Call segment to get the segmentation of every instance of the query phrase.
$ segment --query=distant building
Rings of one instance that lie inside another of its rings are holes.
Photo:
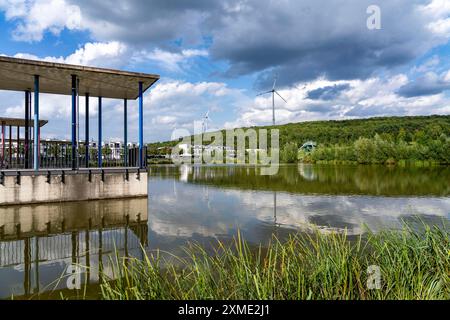
[[[309,142],[304,143],[301,148],[301,150],[305,151],[306,152],[312,152],[317,146],[316,142],[311,141],[307,141]]]
[[[181,151],[179,155],[179,156],[184,157],[201,157],[204,153],[205,152],[223,152],[225,151],[227,156],[231,157],[235,157],[235,152],[234,148],[230,147],[217,146],[213,146],[205,145],[207,146],[200,145],[196,145],[192,146],[188,144],[179,144],[178,147]]]
[[[179,153],[179,156],[186,157],[191,157],[191,146],[188,144],[179,144],[177,147],[182,151],[180,155]]]
[[[102,141],[102,146],[104,157],[104,158],[108,158],[110,160],[120,160],[123,158],[124,148],[124,143],[121,141],[112,141],[106,142]],[[96,141],[91,141],[89,144],[90,151],[97,152],[98,148],[98,142]],[[138,147],[137,143],[128,142],[127,145],[128,150],[130,150]],[[84,141],[80,141],[80,145],[84,145]]]
[[[121,142],[115,142],[111,141],[106,144],[109,148],[111,151],[110,156],[109,154],[110,159],[119,160],[121,159],[121,155],[123,154],[123,143]]]

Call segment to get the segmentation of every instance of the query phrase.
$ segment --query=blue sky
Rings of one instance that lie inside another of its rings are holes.
[[[349,1],[339,0],[288,0],[170,1],[146,1],[130,0],[117,2],[77,0],[0,0],[0,54],[11,56],[161,74],[161,80],[145,95],[145,141],[168,140],[175,129],[193,130],[193,121],[201,121],[204,114],[210,110],[210,129],[271,124],[271,96],[255,97],[258,92],[271,89],[274,77],[278,77],[277,88],[287,101],[276,100],[276,123],[397,115],[450,114],[450,44],[450,2],[446,0]],[[70,97],[42,94],[41,117],[50,121],[41,134],[46,138],[70,139]],[[104,117],[106,139],[120,139],[122,135],[122,101],[106,100]],[[23,93],[0,91],[0,116],[23,117]],[[380,8],[380,29],[367,29],[367,8],[374,3]],[[135,140],[137,136],[136,102],[130,102],[129,137]],[[93,99],[91,119],[93,139],[96,139],[96,103]],[[81,102],[81,119],[84,106]]]

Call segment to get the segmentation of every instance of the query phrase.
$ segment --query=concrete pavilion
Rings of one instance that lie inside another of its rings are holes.
[[[8,120],[12,123],[2,123],[3,137],[5,127],[21,126],[34,133],[26,132],[25,139],[30,139],[30,159],[26,167],[13,170],[0,170],[0,205],[105,199],[133,197],[147,197],[147,173],[144,169],[146,165],[143,131],[144,122],[143,115],[143,94],[159,79],[159,75],[125,71],[5,57],[0,57],[0,90],[24,91],[24,111],[25,119]],[[48,149],[40,147],[40,126],[46,123],[40,119],[40,93],[67,95],[71,97],[68,101],[68,107],[71,111],[71,142],[67,153],[70,153],[69,167],[43,167],[40,162],[44,156],[40,151]],[[124,159],[116,168],[103,167],[102,140],[102,98],[119,99],[123,101],[124,119],[123,123],[124,129]],[[127,134],[128,106],[126,101],[130,100],[138,100],[138,153],[135,162],[129,164]],[[98,97],[98,140],[97,149],[89,150],[89,97]],[[79,98],[83,96],[86,100],[85,142],[80,142],[78,135]],[[89,166],[90,153],[97,157],[96,165]],[[85,158],[81,162],[80,145],[84,143]],[[133,177],[130,173],[137,173]]]
[[[32,92],[34,96],[32,118],[34,122],[33,129],[34,133],[33,140],[33,167],[37,172],[40,168],[39,163],[39,118],[39,93],[46,93],[72,96],[70,105],[72,112],[71,122],[72,126],[71,134],[72,150],[72,170],[78,169],[77,152],[78,154],[77,127],[78,96],[84,96],[86,100],[86,125],[85,130],[86,148],[89,148],[89,97],[98,97],[98,107],[99,111],[98,122],[99,155],[101,155],[102,125],[102,98],[122,99],[124,104],[124,146],[127,147],[127,99],[139,100],[139,167],[143,168],[144,164],[143,117],[143,93],[159,80],[159,75],[90,67],[6,57],[0,57],[0,90],[22,91],[25,95],[24,111],[26,121],[30,121],[26,118],[31,116],[30,111]],[[98,156],[98,167],[102,167],[102,157]],[[127,166],[127,158],[124,165]]]

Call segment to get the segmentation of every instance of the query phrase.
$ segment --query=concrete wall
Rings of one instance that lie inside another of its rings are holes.
[[[63,183],[61,174],[55,174],[51,176],[49,184],[45,175],[28,176],[24,175],[20,177],[20,186],[17,182],[16,176],[5,176],[3,185],[0,184],[0,205],[39,203],[92,200],[148,196],[148,190],[147,181],[148,177],[146,172],[141,172],[139,180],[136,173],[130,173],[128,182],[124,173],[105,173],[105,179],[102,181],[101,173],[92,173],[92,178],[90,183],[89,181],[88,174],[66,174]]]

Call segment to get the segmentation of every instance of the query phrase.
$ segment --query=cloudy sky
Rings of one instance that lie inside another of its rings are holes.
[[[145,95],[145,141],[169,140],[173,129],[192,129],[194,121],[200,121],[206,112],[210,111],[210,128],[271,124],[271,96],[256,97],[257,92],[271,90],[275,75],[280,94],[288,101],[276,100],[276,123],[394,115],[450,114],[450,0],[300,0],[237,0],[223,1],[201,0],[144,1],[68,0],[0,0],[0,54],[4,55],[161,74],[161,80]],[[41,117],[51,121],[42,131],[44,137],[70,138],[70,96],[41,95]],[[104,137],[115,139],[122,137],[122,101],[106,100],[104,110]],[[23,93],[0,91],[0,116],[23,117]],[[381,29],[367,28],[368,7],[375,4],[381,9]],[[129,134],[133,140],[137,137],[136,117],[137,103],[133,101],[130,105]],[[91,119],[93,138],[96,138],[96,103],[93,99]],[[81,117],[84,106],[81,102]]]

